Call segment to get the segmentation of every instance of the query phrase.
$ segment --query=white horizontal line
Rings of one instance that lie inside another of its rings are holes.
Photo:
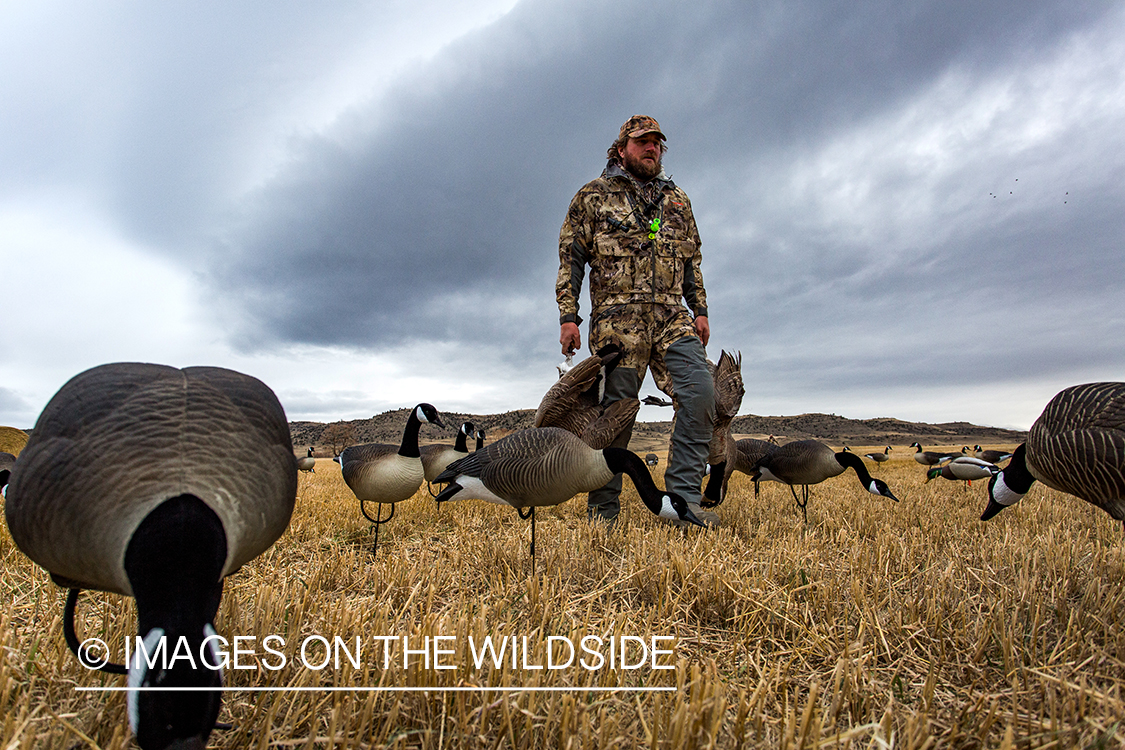
[[[134,690],[141,692],[195,692],[210,691],[233,692],[673,692],[677,690],[675,686],[659,687],[361,687],[156,687],[129,688],[125,686],[109,686],[105,687],[75,687],[76,692],[123,692]]]

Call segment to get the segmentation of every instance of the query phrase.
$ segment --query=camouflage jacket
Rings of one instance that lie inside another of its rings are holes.
[[[707,316],[706,297],[701,270],[700,239],[688,196],[663,174],[643,186],[617,164],[609,164],[601,176],[581,188],[572,201],[560,234],[559,248],[560,262],[556,288],[561,323],[580,323],[578,300],[587,263],[590,267],[590,294],[594,316],[609,306],[640,303],[679,306],[683,298],[695,316]]]

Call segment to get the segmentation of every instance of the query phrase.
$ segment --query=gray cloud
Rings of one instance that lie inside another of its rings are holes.
[[[0,178],[0,196],[59,181],[92,196],[124,234],[192,270],[223,335],[246,354],[302,343],[384,353],[446,344],[488,352],[490,378],[529,381],[558,358],[553,293],[558,228],[573,192],[599,173],[620,121],[639,111],[657,116],[671,139],[667,167],[692,198],[702,233],[715,346],[744,350],[744,372],[766,394],[946,386],[1097,374],[1118,378],[1125,358],[1120,345],[1123,135],[1123,13],[1109,5],[1052,2],[809,3],[605,3],[525,0],[504,16],[404,65],[410,30],[425,26],[424,16],[383,18],[378,6],[356,1],[310,19],[294,7],[280,13],[187,6],[100,19],[86,31],[64,23],[53,37],[49,15],[10,57],[55,54],[64,76],[37,71],[26,89],[5,88],[23,106],[1,153],[22,177]],[[363,398],[339,388],[301,394],[293,402],[316,412]],[[370,51],[383,46],[399,50],[393,61]]]

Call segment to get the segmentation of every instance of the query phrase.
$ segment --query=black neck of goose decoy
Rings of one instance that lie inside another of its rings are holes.
[[[467,442],[468,436],[473,433],[474,427],[472,423],[466,421],[462,426],[458,432],[455,442],[454,450],[458,452],[467,453],[468,451]]]
[[[854,469],[859,479],[867,491],[898,501],[897,497],[892,494],[887,484],[882,480],[873,478],[868,471],[861,458],[852,453],[838,452],[834,454],[837,461],[842,467]]]
[[[475,450],[480,450],[484,447],[485,439],[485,430],[477,430],[475,434],[476,440]]]
[[[615,474],[624,473],[630,477],[641,499],[649,510],[659,516],[664,507],[664,502],[666,498],[680,517],[686,520],[695,519],[687,507],[687,501],[678,495],[660,490],[656,485],[642,459],[636,454],[626,449],[611,446],[601,450],[609,470]],[[695,520],[695,524],[702,525],[699,521]]]
[[[716,507],[722,503],[725,498],[723,488],[726,471],[727,462],[726,461],[712,465],[708,480],[703,496],[702,507],[709,508]]]
[[[989,482],[988,488],[989,502],[981,516],[981,521],[987,521],[994,517],[1005,508],[1018,502],[1029,490],[1035,479],[1026,466],[1026,444],[1020,444],[1013,452],[1009,462],[1003,470],[993,475]]]
[[[444,428],[436,409],[431,404],[423,403],[411,410],[403,435],[398,454],[408,458],[420,458],[418,438],[422,416],[427,422]]]
[[[129,687],[221,687],[221,671],[200,664],[204,640],[214,634],[213,625],[222,593],[222,571],[227,557],[227,538],[219,517],[204,503],[193,495],[183,495],[167,500],[149,513],[132,535],[125,554],[124,566],[137,603],[139,635],[145,640],[153,666],[148,666],[134,647],[129,676]],[[222,694],[218,691],[159,692],[131,691],[128,698],[130,723],[141,748],[203,747],[217,719]],[[218,666],[217,645],[212,641],[206,658],[211,665]],[[167,661],[152,657],[162,639]],[[174,653],[182,657],[190,652],[191,658],[171,659]]]

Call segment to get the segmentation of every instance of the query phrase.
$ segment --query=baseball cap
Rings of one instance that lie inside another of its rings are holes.
[[[667,139],[660,129],[658,122],[652,117],[643,115],[634,115],[627,120],[622,126],[619,133],[619,138],[627,137],[634,138],[650,133],[657,133],[662,141]]]

